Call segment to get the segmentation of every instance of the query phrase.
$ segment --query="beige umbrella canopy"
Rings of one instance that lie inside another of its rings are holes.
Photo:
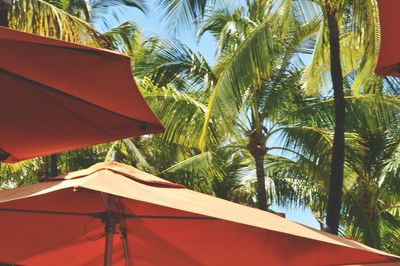
[[[393,262],[400,258],[353,241],[328,234],[287,220],[276,215],[192,191],[129,166],[113,162],[97,164],[87,169],[61,176],[50,181],[0,192],[0,227],[4,229],[0,241],[0,262],[28,265],[100,265],[103,261],[106,265],[188,265],[340,265]]]

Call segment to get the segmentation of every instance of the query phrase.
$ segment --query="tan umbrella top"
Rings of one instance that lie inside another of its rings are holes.
[[[16,208],[35,208],[34,204],[23,207],[18,202],[28,203],[30,199],[38,198],[55,193],[68,193],[72,203],[73,192],[79,197],[79,191],[96,191],[120,197],[126,202],[137,202],[138,206],[125,208],[135,210],[134,215],[165,215],[164,211],[171,217],[185,216],[198,218],[207,217],[223,221],[232,222],[239,226],[236,237],[239,242],[242,233],[247,234],[253,230],[264,230],[278,236],[280,240],[286,239],[294,239],[301,242],[304,255],[297,254],[298,258],[308,258],[320,252],[328,254],[336,249],[340,250],[341,257],[327,259],[326,255],[322,257],[332,264],[325,263],[325,265],[334,265],[335,260],[357,263],[392,261],[399,257],[369,247],[354,241],[340,237],[289,221],[277,215],[224,200],[189,190],[181,186],[162,179],[139,170],[133,167],[114,162],[97,164],[87,169],[75,172],[59,177],[54,180],[11,190],[0,191],[0,208]],[[260,234],[260,239],[254,238],[254,244],[267,245],[268,238]],[[74,212],[85,212],[85,206],[75,206]],[[41,210],[51,210],[50,202],[48,208],[44,202],[40,207]],[[227,225],[218,229],[220,234],[224,236],[223,230]],[[290,252],[294,254],[299,247],[294,246]],[[152,206],[149,211],[139,205]],[[235,243],[226,243],[226,248]],[[174,235],[178,240],[179,232]],[[307,244],[314,248],[307,249]],[[206,223],[213,223],[212,219]],[[275,240],[270,239],[272,245]],[[67,200],[65,206],[69,205]]]

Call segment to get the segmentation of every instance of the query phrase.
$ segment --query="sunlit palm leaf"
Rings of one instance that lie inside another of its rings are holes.
[[[120,19],[126,17],[130,15],[129,8],[134,8],[141,11],[145,13],[148,9],[146,0],[89,0],[90,6],[89,18],[87,21],[93,25],[97,25],[100,29],[108,29],[116,27],[114,26],[126,22]]]
[[[160,8],[166,11],[166,19],[171,30],[176,33],[179,32],[179,26],[187,27],[197,22],[198,23],[200,18],[204,16],[206,10],[207,4],[212,3],[218,2],[218,0],[159,0]]]
[[[148,172],[155,173],[154,169],[149,163],[141,152],[136,146],[132,139],[126,139],[114,142],[110,147],[105,157],[105,161],[111,161],[114,154],[114,152],[116,157],[115,159],[120,162],[124,163],[133,164],[140,169],[144,170]]]
[[[151,78],[153,82],[159,86],[165,86],[172,82],[180,91],[186,91],[190,92],[191,89],[202,90],[206,98],[207,93],[216,81],[216,78],[211,68],[203,57],[199,54],[192,51],[189,47],[178,41],[160,41],[154,43],[154,50],[152,53],[153,60],[145,64],[139,64],[136,66],[136,70],[141,73],[145,73]]]
[[[146,100],[152,108],[152,109],[163,124],[165,128],[163,135],[163,138],[170,142],[194,148],[198,147],[198,143],[204,123],[204,118],[207,110],[206,106],[188,94],[180,93],[171,86],[165,87],[156,87],[150,80],[146,79],[141,82],[141,90]],[[212,122],[208,125],[211,133],[208,137],[207,142],[210,145],[214,145],[219,143],[221,139],[221,132],[219,131],[217,123]]]
[[[75,43],[96,47],[113,48],[112,44],[103,36],[87,23],[80,19],[70,15],[66,12],[42,0],[19,0],[14,2],[10,18],[10,26],[21,31],[33,33],[49,37],[56,38]]]
[[[140,33],[135,23],[131,21],[128,21],[116,27],[111,29],[103,34],[104,37],[107,38],[110,43],[112,43],[112,46],[129,56],[134,60],[134,52],[138,47],[138,41]]]
[[[244,93],[251,85],[256,83],[260,84],[263,78],[269,75],[273,59],[272,52],[274,44],[272,34],[269,29],[269,22],[264,22],[253,31],[252,35],[245,40],[238,48],[234,54],[230,55],[223,61],[223,68],[220,64],[219,70],[217,69],[217,74],[218,79],[209,101],[208,108],[201,138],[200,147],[204,150],[208,125],[212,112],[217,112],[221,115],[225,116],[227,121],[233,121],[228,118],[234,117],[242,106],[242,101]]]

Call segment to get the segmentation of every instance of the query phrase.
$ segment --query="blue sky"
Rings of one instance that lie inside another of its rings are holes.
[[[215,56],[215,43],[216,43],[210,34],[205,34],[204,37],[199,40],[196,39],[196,33],[188,30],[182,29],[179,30],[180,34],[175,36],[171,33],[173,29],[169,29],[164,18],[165,15],[156,4],[157,0],[149,0],[148,10],[145,14],[134,8],[114,8],[110,13],[116,12],[120,18],[119,22],[111,15],[106,16],[109,27],[115,26],[128,20],[134,21],[138,26],[145,37],[157,35],[169,39],[175,38],[188,46],[194,51],[202,54],[209,64],[213,64],[215,61],[214,54]],[[100,23],[95,24],[95,26],[99,31],[105,31],[106,27]]]
[[[193,50],[202,54],[209,64],[213,65],[215,62],[215,58],[216,42],[211,35],[207,34],[199,40],[197,40],[195,32],[191,32],[188,30],[180,29],[180,34],[172,37],[171,32],[173,31],[167,28],[164,15],[155,4],[155,1],[151,1],[147,14],[145,15],[141,12],[133,8],[125,8],[120,10],[123,15],[120,21],[110,20],[110,24],[115,26],[128,20],[134,21],[142,32],[145,37],[157,35],[166,38],[175,38],[185,44]],[[289,208],[281,208],[275,205],[273,205],[271,209],[278,212],[284,212],[287,219],[294,221],[319,229],[319,225],[309,209]],[[99,24],[97,27],[100,31],[105,30]],[[240,3],[240,1],[235,1],[236,3]]]

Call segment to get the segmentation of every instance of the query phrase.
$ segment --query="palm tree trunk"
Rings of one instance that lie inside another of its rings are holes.
[[[58,170],[57,166],[58,162],[58,158],[57,154],[53,154],[51,155],[50,156],[50,173],[51,177],[56,177],[58,174]]]
[[[329,30],[330,52],[331,72],[334,94],[335,124],[334,138],[332,152],[331,172],[329,190],[326,221],[327,225],[327,230],[333,234],[338,234],[340,215],[344,170],[344,155],[345,149],[344,145],[345,121],[345,104],[343,88],[343,79],[340,58],[340,54],[339,31],[338,22],[336,17],[337,13],[336,9],[329,3],[329,0],[325,0],[325,6],[327,17]]]
[[[262,210],[267,210],[268,208],[266,196],[265,180],[264,163],[264,157],[265,155],[259,154],[255,156],[254,157],[256,166],[257,186],[257,200],[258,208]]]
[[[8,21],[8,10],[2,9],[0,9],[0,26],[7,27],[9,26]]]
[[[8,3],[8,5],[2,0],[0,0],[0,26],[7,27],[9,27],[8,14],[10,7]]]
[[[268,210],[268,208],[266,196],[265,179],[264,162],[264,158],[266,154],[265,137],[259,136],[255,130],[249,134],[249,142],[247,146],[248,151],[249,151],[255,160],[256,169],[257,183],[257,200],[258,208],[262,210]]]

